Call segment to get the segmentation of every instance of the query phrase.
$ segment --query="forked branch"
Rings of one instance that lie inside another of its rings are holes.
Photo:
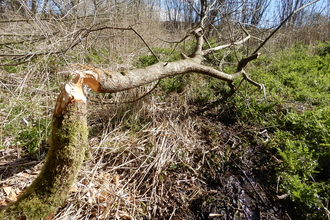
[[[113,93],[129,89],[156,81],[166,77],[194,72],[208,75],[228,82],[231,86],[234,80],[242,74],[253,85],[260,86],[256,83],[246,77],[243,67],[249,62],[257,58],[258,54],[242,60],[238,65],[237,72],[233,74],[228,74],[208,66],[202,65],[205,53],[202,48],[203,44],[203,30],[200,28],[192,31],[197,41],[196,48],[193,54],[182,60],[167,63],[163,62],[159,62],[143,69],[137,69],[119,72],[100,69],[80,64],[69,67],[69,71],[73,74],[71,80],[62,88],[57,100],[54,113],[51,136],[49,141],[50,149],[46,160],[41,172],[34,182],[20,196],[17,201],[7,206],[4,210],[0,211],[0,219],[50,219],[60,205],[64,202],[70,189],[76,178],[78,172],[83,161],[85,152],[88,145],[87,126],[87,105],[86,97],[83,91],[83,85],[86,84],[94,91],[102,93]],[[38,207],[38,209],[31,209],[31,207]]]
[[[82,84],[87,84],[93,91],[103,93],[113,93],[130,89],[156,81],[166,77],[189,73],[198,73],[210,76],[228,82],[234,93],[234,87],[232,84],[234,79],[242,75],[247,81],[260,89],[263,88],[261,84],[255,82],[248,77],[247,76],[243,69],[249,62],[259,57],[260,53],[255,54],[241,60],[238,64],[236,72],[232,74],[225,73],[214,68],[202,64],[205,55],[213,51],[218,50],[226,46],[221,46],[205,50],[202,48],[204,41],[202,28],[198,28],[192,31],[192,33],[196,39],[196,44],[195,51],[190,55],[185,57],[185,59],[173,62],[160,62],[142,69],[136,69],[118,72],[110,70],[104,70],[85,65],[78,64],[70,67],[73,76],[71,81],[66,87],[66,89],[71,89],[70,95],[76,96],[81,93],[81,89],[74,89],[75,86],[82,86]],[[56,115],[61,113],[65,108],[61,102],[55,110],[54,114]],[[248,36],[242,40],[230,44],[230,46],[244,43],[250,36]],[[62,93],[60,96],[66,97]],[[61,98],[61,100],[66,100],[65,98]],[[72,88],[71,88],[73,84],[76,85]],[[66,94],[68,91],[64,91]],[[81,97],[79,100],[83,100]]]

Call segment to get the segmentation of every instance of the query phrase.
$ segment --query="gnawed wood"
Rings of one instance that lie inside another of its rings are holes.
[[[238,65],[237,72],[232,74],[228,74],[202,64],[205,54],[217,50],[222,47],[213,48],[212,50],[202,50],[203,40],[202,28],[198,28],[191,33],[197,38],[196,49],[192,55],[183,57],[185,59],[174,62],[160,62],[142,69],[136,69],[118,72],[98,69],[93,67],[79,64],[69,67],[72,77],[70,81],[62,88],[56,102],[53,116],[51,136],[49,140],[50,149],[45,163],[40,173],[36,179],[16,201],[5,208],[0,214],[0,219],[15,219],[19,218],[36,219],[43,219],[55,212],[60,205],[65,201],[70,188],[74,182],[81,165],[84,159],[86,149],[88,145],[87,110],[86,97],[83,90],[83,85],[86,84],[95,92],[107,93],[112,93],[130,89],[140,86],[171,76],[189,73],[198,73],[207,75],[228,82],[234,92],[233,80],[241,75],[249,82],[262,89],[262,85],[255,82],[248,78],[243,69],[247,63],[257,58],[260,54],[256,54],[242,60]],[[238,42],[241,44],[244,40]]]
[[[55,212],[59,206],[63,204],[71,187],[75,180],[78,172],[85,156],[85,151],[88,145],[87,113],[86,97],[84,95],[82,89],[83,78],[77,75],[67,84],[62,89],[56,104],[52,125],[52,131],[49,140],[50,149],[47,155],[45,163],[39,175],[18,199],[18,200],[5,208],[0,214],[0,219],[43,219]]]

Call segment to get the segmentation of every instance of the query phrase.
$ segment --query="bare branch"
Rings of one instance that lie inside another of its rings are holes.
[[[253,53],[254,54],[256,54],[266,43],[282,26],[286,23],[286,21],[296,13],[312,4],[313,4],[319,1],[320,0],[315,0],[309,3],[304,5],[296,10],[292,12],[291,13],[285,20],[283,20],[281,24],[267,37],[259,46]]]
[[[239,61],[237,68],[236,72],[237,71],[238,72],[243,70],[243,69],[248,63],[249,62],[253,60],[258,58],[261,54],[262,53],[258,53],[254,54],[250,56]]]
[[[206,55],[212,52],[217,51],[230,47],[242,44],[251,38],[251,36],[249,35],[243,39],[229,44],[221,45],[217,47],[206,49],[208,50],[203,50],[203,54]]]
[[[204,22],[208,17],[210,15],[208,15],[211,11],[215,10],[217,10],[212,7],[216,4],[217,0],[214,0],[208,8],[207,4],[205,9],[201,9],[206,11],[203,12],[201,13],[205,15],[201,18],[201,20],[200,24],[203,29],[205,27],[205,23]]]
[[[105,103],[103,100],[103,104],[115,104],[129,103],[133,103],[138,101],[142,99],[147,96],[156,89],[159,84],[161,80],[158,80],[157,82],[151,89],[141,96],[133,100],[128,101],[112,102],[107,102]]]
[[[157,37],[157,39],[158,39],[166,43],[173,43],[178,44],[182,42],[191,36],[191,31],[190,33],[185,35],[181,40],[175,41],[170,41],[164,40],[160,38]]]
[[[221,45],[217,47],[211,48],[208,49],[203,51],[203,54],[206,55],[212,52],[217,51],[230,47],[240,45],[244,43],[250,39],[251,37],[251,35],[245,30],[241,24],[240,25],[243,31],[247,36],[241,40],[236,41],[229,44]]]
[[[133,32],[141,39],[146,46],[156,59],[159,63],[160,60],[159,59],[154,52],[147,43],[141,35],[132,27],[130,27]]]
[[[194,30],[193,29],[192,33],[196,38],[197,42],[196,43],[196,47],[194,53],[190,56],[193,57],[202,56],[204,55],[202,50],[203,42],[204,44],[204,40],[203,36],[204,38],[202,31],[203,31],[202,28],[198,28]]]
[[[93,29],[89,29],[85,28],[79,30],[73,33],[75,36],[71,43],[65,48],[54,51],[36,52],[32,53],[20,54],[0,54],[0,57],[15,57],[21,59],[26,59],[27,57],[27,60],[18,63],[0,64],[0,66],[10,66],[19,65],[27,62],[36,57],[46,55],[50,55],[63,54],[72,49],[81,43],[90,33],[105,30],[114,30],[129,31],[133,31],[144,43],[151,52],[156,58],[159,62],[158,58],[143,38],[136,30],[131,27],[125,28],[113,27],[105,26],[107,27],[102,27]]]
[[[48,18],[38,18],[38,20],[45,21],[61,21],[59,22],[68,21],[74,21],[82,19],[95,19],[96,16],[99,19],[109,19],[109,14],[102,14],[94,15],[94,14],[92,15],[76,17],[71,19],[64,18],[65,16],[62,18],[54,18],[56,17]],[[0,20],[0,23],[12,23],[27,22],[27,23],[31,22],[35,22],[36,19],[10,19],[8,20]]]
[[[46,37],[42,36],[41,36],[37,38],[33,38],[28,40],[15,41],[9,42],[0,43],[0,47],[1,46],[16,44],[22,44],[26,42],[31,42],[35,43],[46,39]],[[3,56],[5,56],[4,54]]]

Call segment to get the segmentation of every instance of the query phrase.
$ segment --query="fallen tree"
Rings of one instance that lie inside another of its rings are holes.
[[[87,118],[87,103],[83,88],[84,84],[88,85],[93,91],[103,93],[113,93],[137,87],[171,76],[190,73],[198,73],[207,75],[227,82],[231,89],[231,93],[235,93],[235,87],[233,82],[236,78],[241,77],[261,89],[263,85],[255,82],[248,77],[243,68],[251,61],[258,58],[261,53],[256,53],[248,57],[243,59],[238,63],[236,72],[232,74],[228,74],[202,64],[204,56],[212,52],[243,43],[249,39],[250,35],[239,41],[209,49],[203,51],[202,46],[204,42],[202,28],[198,28],[190,33],[196,38],[196,45],[194,53],[188,56],[182,55],[183,59],[175,62],[159,62],[143,69],[135,69],[127,71],[117,72],[105,70],[79,64],[69,67],[73,78],[64,86],[63,86],[57,100],[53,115],[52,130],[49,140],[50,149],[43,167],[40,173],[36,179],[16,201],[5,208],[2,212],[3,218],[13,219],[22,218],[33,219],[50,218],[55,213],[57,209],[65,200],[70,189],[76,178],[77,174],[84,159],[88,143]]]
[[[194,52],[189,55],[182,54],[182,60],[171,62],[160,62],[142,69],[136,69],[118,72],[100,69],[80,64],[69,67],[72,77],[70,81],[62,87],[54,109],[51,135],[49,139],[50,148],[44,165],[40,173],[36,179],[16,201],[3,209],[0,214],[0,219],[51,219],[53,215],[65,200],[70,189],[76,178],[82,164],[88,144],[87,113],[87,102],[83,87],[86,83],[93,91],[101,93],[113,93],[130,89],[156,81],[166,77],[190,73],[198,73],[210,76],[227,82],[231,89],[230,95],[234,93],[236,89],[233,83],[235,79],[241,77],[245,80],[263,90],[264,86],[250,79],[243,68],[251,61],[257,59],[261,54],[257,52],[271,36],[286,22],[284,20],[281,25],[257,48],[253,54],[239,61],[235,72],[231,74],[225,73],[208,66],[203,65],[205,55],[226,48],[242,44],[252,37],[246,32],[247,36],[243,39],[238,41],[208,49],[203,49],[204,37],[203,28],[196,28],[190,34],[196,38],[196,44]],[[317,1],[314,1],[298,9],[300,10]],[[298,10],[291,13],[289,17],[298,11]]]

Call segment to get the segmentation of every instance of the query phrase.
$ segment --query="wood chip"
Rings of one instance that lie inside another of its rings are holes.
[[[11,191],[12,191],[12,187],[3,187],[3,189],[7,196],[9,196]]]

